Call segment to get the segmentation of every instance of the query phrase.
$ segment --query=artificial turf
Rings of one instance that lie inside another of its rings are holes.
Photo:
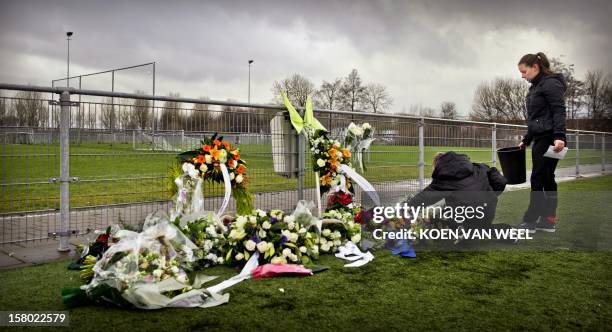
[[[376,251],[374,261],[361,268],[351,269],[342,267],[344,262],[329,256],[322,256],[317,263],[332,267],[328,271],[309,277],[247,280],[229,289],[230,300],[228,304],[206,309],[167,309],[152,311],[129,310],[93,305],[70,310],[70,330],[124,330],[165,331],[200,330],[205,331],[250,330],[450,330],[609,330],[612,325],[612,250],[612,227],[609,201],[612,175],[560,183],[559,224],[555,234],[536,234],[533,240],[526,240],[516,245],[465,252],[453,251],[425,251],[417,249],[417,259],[394,257],[387,251]],[[66,269],[66,261],[0,272],[0,310],[63,310],[59,291],[62,287],[79,285],[78,273]],[[517,223],[526,206],[525,191],[502,194],[495,222]],[[237,273],[236,269],[228,267],[214,267],[205,272],[222,280]]]

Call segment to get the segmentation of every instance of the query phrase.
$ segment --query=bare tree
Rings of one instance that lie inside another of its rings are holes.
[[[577,79],[574,75],[574,64],[567,64],[563,62],[558,58],[550,58],[551,65],[554,71],[563,75],[565,79],[567,86],[565,94],[566,114],[567,118],[573,119],[577,118],[578,114],[584,103],[584,82]]]
[[[587,117],[595,119],[601,119],[605,117],[606,113],[606,92],[610,87],[611,84],[609,75],[604,75],[603,70],[597,70],[595,71],[589,71],[586,73],[584,85],[585,103],[587,110]]]
[[[606,103],[605,117],[608,119],[612,119],[612,84],[610,84],[605,91],[605,105]]]
[[[430,107],[422,107],[420,110],[420,114],[418,115],[425,117],[435,117],[435,109]]]
[[[456,119],[457,117],[457,113],[456,104],[453,102],[446,101],[441,104],[440,109],[440,116],[441,118],[450,119]]]
[[[8,119],[9,112],[6,106],[6,99],[0,97],[0,125],[4,125],[5,124],[5,120]]]
[[[527,119],[526,98],[528,90],[528,85],[524,81],[516,79],[501,80],[498,88],[506,103],[503,114],[505,119],[512,120],[523,120]]]
[[[91,104],[87,104],[87,109],[86,107],[85,115],[87,126],[89,129],[93,129],[97,127],[97,114],[95,111],[95,105],[92,113],[92,106]]]
[[[240,132],[247,132],[247,126],[248,115],[244,112],[243,108],[226,105],[222,107],[222,111],[220,115],[214,119],[215,129],[217,131]]]
[[[77,128],[84,128],[85,126],[85,110],[82,104],[78,104],[80,105],[76,108],[76,114],[75,114],[71,116],[71,121],[74,121],[73,125]]]
[[[489,84],[485,83],[481,83],[477,88],[475,94],[472,109],[469,116],[471,120],[495,121],[500,120],[498,106],[501,102],[497,100],[495,95],[494,90]]]
[[[385,87],[379,84],[369,84],[364,87],[363,93],[362,100],[363,105],[366,110],[370,110],[374,113],[383,112],[389,108],[392,104],[392,99],[389,95]]]
[[[9,104],[6,99],[2,98],[0,98],[0,126],[13,126],[18,125],[18,120],[16,116],[11,111]]]
[[[14,109],[13,115],[14,113],[16,115],[19,126],[29,126],[36,127],[42,124],[46,123],[47,116],[46,109],[43,104],[42,96],[39,92],[29,91],[19,91],[16,95],[16,99],[13,105]]]
[[[527,86],[523,81],[514,79],[504,78],[497,78],[490,84],[486,82],[479,85],[476,90],[470,118],[474,120],[492,121],[511,120],[522,120],[526,119],[525,97],[528,90]]]
[[[103,127],[111,130],[116,128],[117,124],[117,113],[115,107],[113,103],[113,99],[107,96],[101,106],[101,123]]]
[[[143,99],[135,99],[133,103],[133,121],[137,128],[142,129],[147,129],[150,125],[151,101]],[[139,94],[145,94],[145,91],[138,90],[134,93]]]
[[[287,95],[290,101],[296,106],[304,107],[307,97],[315,92],[314,84],[307,78],[298,74],[294,74],[290,77],[286,78],[279,82],[274,81],[272,91],[276,102],[282,103],[282,99],[280,96],[280,91],[284,91]]]
[[[342,87],[342,81],[339,77],[331,82],[323,81],[323,82],[319,90],[316,92],[314,101],[316,106],[326,109],[332,110],[337,104],[341,87]]]
[[[181,103],[174,101],[166,101],[164,104],[160,120],[160,128],[163,130],[176,130],[183,129],[183,118],[180,112]],[[176,98],[180,97],[180,93],[169,93],[169,98]]]
[[[403,112],[408,115],[427,117],[435,117],[436,111],[432,108],[427,106],[423,106],[423,105],[419,103],[420,104],[413,104],[409,106],[409,109],[407,113]]]
[[[342,110],[351,111],[357,111],[363,98],[364,91],[364,87],[362,86],[362,82],[357,70],[353,69],[345,79],[340,90],[339,98]]]
[[[118,101],[119,119],[120,127],[123,129],[137,129],[138,125],[135,118],[134,109],[132,105],[128,104],[131,103],[124,100]]]
[[[192,111],[189,117],[189,122],[192,127],[193,128],[189,128],[197,131],[206,129],[208,124],[211,120],[211,114],[209,111],[209,104],[195,103]],[[207,97],[200,97],[201,100],[207,100]]]

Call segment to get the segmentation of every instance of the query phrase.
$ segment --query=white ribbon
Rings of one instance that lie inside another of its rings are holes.
[[[374,256],[369,252],[362,252],[355,244],[350,241],[346,241],[345,245],[338,247],[338,253],[335,254],[335,257],[349,261],[353,262],[351,263],[345,264],[344,267],[359,267],[365,265],[374,259]]]
[[[225,211],[229,203],[231,195],[231,182],[230,178],[229,173],[225,164],[221,163],[220,167],[223,177],[225,187],[225,191],[223,203],[222,203],[221,207],[216,215],[217,218],[220,219],[222,215]]]
[[[360,142],[358,146],[358,150],[365,150],[369,149],[369,148],[371,144],[375,139],[376,138],[368,138],[370,139],[366,139]]]
[[[364,171],[363,156],[363,151],[368,150],[371,144],[375,139],[374,138],[370,138],[359,142],[355,149],[355,155],[358,167],[362,173]]]
[[[332,193],[341,191],[347,193],[348,191],[346,185],[346,179],[344,175],[342,174],[340,174],[340,184],[334,187],[331,191]]]
[[[209,292],[215,294],[215,293],[220,294],[221,291],[234,285],[246,279],[250,279],[252,275],[252,271],[259,265],[258,258],[259,260],[259,252],[255,252],[247,262],[239,274],[216,285],[208,288],[207,289]]]
[[[321,218],[322,214],[321,202],[320,183],[320,179],[318,170],[317,172],[316,170],[315,175],[316,190],[317,204],[317,213],[318,211],[317,217],[320,218]]]
[[[204,205],[204,200],[202,192],[202,187],[203,181],[200,177],[196,181],[196,185],[194,190],[193,193],[191,203],[191,213],[197,212],[203,209]]]
[[[340,164],[340,168],[343,172],[363,189],[373,201],[375,205],[380,205],[380,199],[373,186],[364,178],[360,175],[354,170],[345,164]]]

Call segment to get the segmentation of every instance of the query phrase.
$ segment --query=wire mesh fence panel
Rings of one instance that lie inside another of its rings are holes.
[[[601,134],[578,132],[573,133],[574,139],[574,144],[578,145],[578,149],[569,150],[568,153],[574,162],[580,174],[592,173],[605,170],[606,166],[605,164],[609,162],[609,159],[605,157],[606,151],[604,142],[606,137]]]
[[[59,131],[57,127],[57,114],[54,106],[39,93],[22,91],[15,98],[1,97],[0,104],[2,119],[0,126],[0,230],[0,243],[5,244],[46,240],[49,233],[57,231],[59,222],[56,212],[59,207]]]
[[[181,172],[177,157],[178,153],[200,147],[203,140],[215,134],[233,146],[239,146],[241,159],[246,160],[248,189],[254,194],[256,208],[292,210],[298,200],[316,201],[315,177],[307,141],[292,128],[287,112],[281,107],[188,99],[170,96],[150,98],[143,96],[101,92],[89,95],[73,94],[71,100],[79,103],[70,107],[69,154],[70,225],[68,231],[74,234],[81,234],[116,223],[137,229],[149,214],[156,211],[168,212],[172,207],[174,177]],[[451,151],[467,154],[472,161],[498,166],[496,149],[517,146],[526,130],[525,126],[378,114],[315,110],[315,116],[326,128],[332,138],[342,142],[348,126],[352,122],[358,125],[369,123],[374,131],[375,140],[363,156],[364,170],[354,166],[374,186],[384,203],[399,202],[403,195],[422,189],[431,179],[433,157],[436,153]],[[2,170],[0,208],[1,244],[23,243],[47,239],[49,234],[60,232],[60,156],[59,125],[60,106],[36,93],[23,89],[14,97],[0,97],[0,166]],[[608,164],[612,157],[612,138],[604,133],[569,130],[567,136],[569,154],[558,165],[566,171],[588,172],[609,170]],[[203,190],[206,210],[217,211],[223,203],[224,184],[206,181]],[[231,200],[226,212],[235,212],[235,203]],[[360,201],[364,193],[356,187],[356,200]],[[527,158],[527,169],[530,169],[531,158]]]

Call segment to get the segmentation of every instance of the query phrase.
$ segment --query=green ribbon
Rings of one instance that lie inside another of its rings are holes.
[[[291,103],[284,91],[281,91],[284,103],[286,107],[289,112],[290,118],[291,123],[298,133],[301,133],[305,126],[313,128],[315,130],[326,130],[326,128],[314,117],[313,112],[312,101],[310,96],[308,96],[306,101],[304,118],[303,119]]]

